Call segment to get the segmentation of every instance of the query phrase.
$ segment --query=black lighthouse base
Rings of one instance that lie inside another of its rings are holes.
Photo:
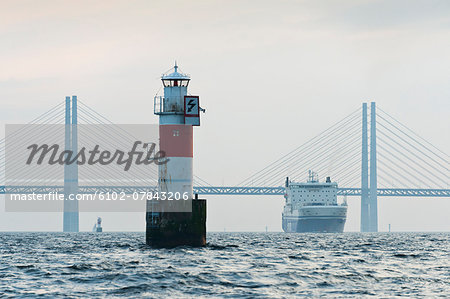
[[[192,202],[192,212],[162,212],[154,213],[150,211],[147,211],[146,216],[146,244],[158,248],[171,248],[179,246],[186,246],[199,247],[206,246],[206,199],[194,199]]]

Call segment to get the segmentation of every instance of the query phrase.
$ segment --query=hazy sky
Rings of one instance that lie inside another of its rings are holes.
[[[0,1],[0,125],[7,123],[25,123],[46,111],[69,95],[76,94],[85,103],[117,123],[157,123],[157,118],[153,114],[153,97],[161,87],[160,76],[177,60],[182,70],[193,76],[189,92],[199,95],[206,114],[202,115],[202,126],[195,129],[195,173],[214,185],[233,185],[309,139],[360,106],[363,101],[371,100],[446,153],[450,153],[450,1],[116,1],[15,1]],[[281,230],[282,197],[211,197],[208,203],[208,230],[243,230]],[[393,230],[450,230],[450,199],[399,199],[379,198],[380,230],[386,230],[390,222]],[[0,230],[61,230],[62,214],[24,214],[0,212]],[[144,230],[144,215],[97,214],[82,214],[80,230],[90,230],[97,216],[103,216],[105,230]],[[359,198],[349,198],[349,212],[346,231],[359,231]]]

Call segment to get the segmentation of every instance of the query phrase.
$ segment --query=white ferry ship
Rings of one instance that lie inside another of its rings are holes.
[[[316,173],[309,171],[308,181],[305,183],[291,182],[288,177],[286,180],[286,191],[285,195],[286,201],[282,217],[282,227],[285,232],[343,232],[347,213],[347,204],[345,200],[342,204],[338,204],[337,199],[337,190],[338,186],[336,182],[331,182],[330,177],[327,177],[325,182],[320,182]]]

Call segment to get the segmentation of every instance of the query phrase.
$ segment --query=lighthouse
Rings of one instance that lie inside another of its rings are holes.
[[[177,63],[167,74],[162,75],[161,79],[164,89],[164,95],[154,97],[154,113],[159,116],[159,148],[166,158],[168,163],[163,163],[158,166],[158,187],[159,197],[164,197],[168,201],[163,202],[147,201],[146,226],[146,244],[156,247],[170,247],[186,245],[191,246],[206,246],[206,200],[193,196],[193,126],[200,126],[200,111],[205,111],[200,108],[199,97],[188,94],[188,86],[190,82],[190,76],[179,71]]]

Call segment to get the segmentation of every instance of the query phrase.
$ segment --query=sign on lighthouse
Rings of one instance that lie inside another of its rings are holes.
[[[188,125],[199,126],[200,124],[200,115],[199,97],[197,96],[185,96],[184,99],[184,108],[185,124]]]

